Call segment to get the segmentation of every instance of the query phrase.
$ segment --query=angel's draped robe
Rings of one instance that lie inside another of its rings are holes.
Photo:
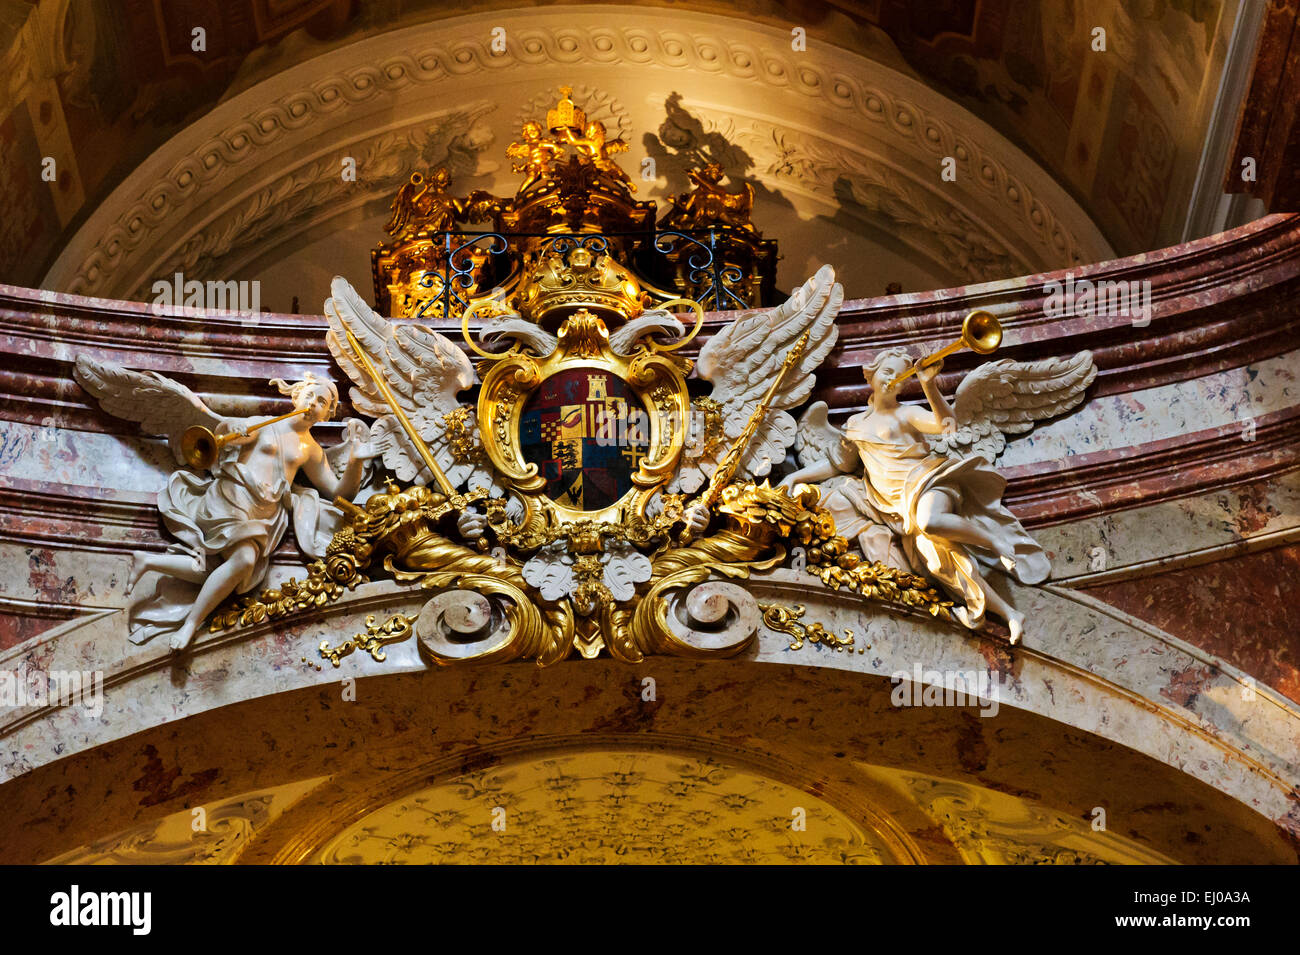
[[[982,456],[950,457],[934,453],[925,443],[905,434],[896,442],[882,441],[862,427],[869,412],[850,419],[845,437],[855,445],[865,468],[864,480],[842,481],[824,502],[835,518],[839,535],[851,538],[863,532],[878,514],[901,536],[907,558],[916,570],[924,569],[965,601],[970,627],[982,624],[986,601],[975,561],[997,568],[1003,555],[1015,561],[1012,571],[1023,584],[1039,584],[1051,573],[1048,556],[1000,501],[1007,482]],[[933,489],[945,493],[952,499],[952,512],[978,528],[996,544],[996,552],[923,533],[917,518],[917,506],[922,496]]]
[[[312,558],[322,557],[342,513],[310,489],[287,482],[282,468],[276,481],[260,482],[248,465],[239,461],[239,448],[229,446],[208,476],[185,470],[175,471],[158,494],[157,503],[167,529],[180,541],[169,549],[190,557],[198,573],[208,573],[225,558],[242,542],[250,542],[256,550],[256,563],[236,585],[235,594],[249,591],[265,578],[271,554],[283,539],[292,512],[299,547]],[[201,587],[175,577],[161,576],[152,598],[135,606],[130,614],[129,637],[137,645],[180,628]]]

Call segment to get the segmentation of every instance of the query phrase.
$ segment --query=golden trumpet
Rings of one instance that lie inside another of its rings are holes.
[[[922,368],[930,366],[939,362],[948,355],[964,347],[980,354],[991,354],[1000,346],[1002,339],[1002,330],[999,320],[992,313],[982,310],[976,310],[969,313],[963,321],[961,338],[922,358],[905,372],[892,380],[887,388],[892,389],[908,377]]]
[[[307,413],[310,408],[299,408],[239,431],[217,435],[209,428],[199,425],[192,426],[183,433],[181,441],[181,454],[187,464],[196,468],[209,468],[215,463],[221,448],[230,441],[247,436],[260,429],[283,420]]]

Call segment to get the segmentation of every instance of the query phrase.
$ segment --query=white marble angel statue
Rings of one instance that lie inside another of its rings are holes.
[[[173,650],[187,647],[208,615],[231,594],[250,591],[264,579],[271,555],[283,538],[292,517],[299,548],[310,557],[321,557],[342,515],[330,501],[338,497],[350,499],[359,492],[365,459],[373,455],[363,422],[348,420],[346,439],[327,454],[311,435],[312,425],[331,419],[339,398],[334,384],[309,374],[293,384],[277,379],[270,382],[305,413],[252,431],[251,426],[267,419],[222,418],[187,387],[155,373],[141,373],[81,356],[76,362],[75,377],[109,414],[137,421],[146,433],[166,435],[178,463],[185,464],[180,437],[190,426],[201,425],[218,435],[241,434],[223,445],[207,474],[186,468],[174,472],[156,498],[165,526],[180,541],[161,555],[137,554],[128,584],[130,640],[140,644],[165,633]],[[300,470],[328,500],[324,502],[314,490],[294,483]],[[155,587],[147,594],[138,586],[147,574],[158,575]],[[333,462],[345,462],[340,476]]]
[[[1006,481],[991,465],[1006,443],[1004,434],[1027,431],[1037,422],[1075,407],[1097,372],[1089,351],[1067,358],[1030,362],[990,361],[962,379],[951,408],[934,381],[942,363],[916,371],[931,409],[899,403],[894,380],[914,364],[908,349],[896,347],[880,351],[862,371],[872,387],[869,409],[850,418],[843,433],[829,424],[825,402],[812,404],[800,422],[800,469],[784,478],[783,484],[820,483],[823,505],[832,512],[840,535],[857,541],[867,557],[934,577],[965,604],[954,613],[966,627],[979,628],[987,610],[1006,619],[1013,644],[1020,640],[1025,618],[988,583],[980,569],[1001,567],[1026,584],[1041,583],[1051,572],[1048,557],[1001,501]]]
[[[837,338],[836,316],[843,301],[843,289],[830,266],[823,266],[780,306],[738,317],[701,347],[696,367],[697,376],[713,385],[706,400],[697,399],[683,461],[667,490],[691,493],[702,487],[746,428],[788,355],[806,332],[809,336],[799,360],[787,371],[763,419],[746,445],[734,478],[738,480],[760,480],[770,474],[773,466],[783,463],[797,436],[797,424],[787,410],[806,400],[815,384],[815,371],[833,348]],[[699,530],[707,516],[699,507],[692,507],[687,516],[692,534]],[[721,418],[719,432],[710,437],[706,423],[711,412]]]

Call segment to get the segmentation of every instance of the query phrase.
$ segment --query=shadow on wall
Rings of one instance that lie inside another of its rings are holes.
[[[691,191],[690,171],[715,162],[726,172],[725,186],[733,192],[747,182],[755,192],[755,227],[775,235],[784,248],[783,259],[795,248],[816,248],[822,257],[837,252],[852,258],[849,242],[837,232],[857,236],[901,259],[917,262],[917,249],[899,235],[910,229],[924,229],[944,248],[942,262],[926,257],[919,270],[935,274],[939,280],[919,286],[914,276],[905,291],[919,291],[1022,273],[1005,250],[980,236],[980,230],[954,210],[944,219],[909,201],[897,186],[844,172],[835,179],[833,190],[836,212],[804,217],[789,197],[759,177],[799,180],[811,159],[773,133],[772,153],[763,169],[749,151],[737,143],[734,122],[721,129],[694,114],[682,104],[682,95],[674,90],[665,101],[665,119],[656,131],[643,134],[643,146],[658,176],[666,179],[669,196]],[[858,275],[851,296],[873,296],[904,291],[903,283],[886,268],[881,275]],[[778,234],[764,227],[763,213],[770,215],[775,208],[788,215]],[[794,264],[798,274],[810,273],[825,262],[821,258]]]
[[[756,200],[774,204],[794,211],[794,204],[779,191],[771,189],[755,176],[756,161],[744,148],[731,141],[735,130],[707,129],[703,121],[682,106],[680,93],[673,91],[665,101],[665,119],[656,133],[645,132],[643,142],[647,157],[653,160],[658,174],[667,178],[668,191],[675,194],[689,191],[692,187],[689,172],[711,162],[721,165],[732,188],[745,181],[754,187]]]

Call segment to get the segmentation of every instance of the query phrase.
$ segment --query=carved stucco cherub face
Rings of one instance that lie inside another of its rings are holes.
[[[336,399],[330,387],[324,383],[314,383],[300,390],[294,397],[294,408],[308,408],[307,413],[301,418],[310,425],[329,420],[333,415]]]
[[[908,370],[912,364],[911,358],[899,351],[888,354],[876,363],[864,367],[864,376],[871,384],[874,393],[880,395],[893,394],[893,390],[889,386],[894,379]]]

